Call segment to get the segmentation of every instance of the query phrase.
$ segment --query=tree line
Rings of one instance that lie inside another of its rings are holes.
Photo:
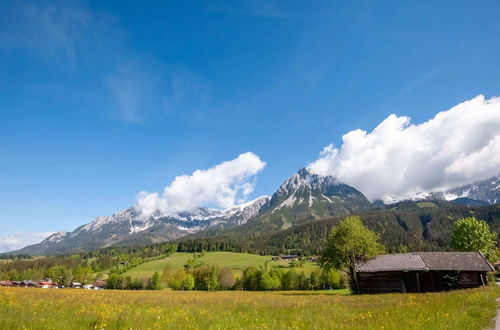
[[[165,286],[174,290],[205,290],[209,291],[218,290],[240,290],[255,291],[286,290],[337,289],[345,287],[345,282],[338,271],[334,269],[313,270],[308,276],[303,272],[299,272],[294,268],[303,265],[303,263],[297,262],[291,262],[289,268],[272,267],[268,261],[265,265],[255,266],[251,266],[244,269],[241,276],[235,277],[232,268],[206,264],[199,260],[199,255],[195,253],[182,269],[174,269],[173,266],[167,264],[164,269],[162,279]]]
[[[104,273],[108,273],[120,274],[145,262],[170,255],[177,250],[176,244],[166,243],[161,244],[156,244],[146,247],[125,247],[109,248],[77,254],[46,257],[41,257],[26,259],[16,258],[6,261],[0,263],[0,280],[10,280],[14,281],[29,280],[40,280],[44,278],[50,278],[62,285],[66,286],[71,282],[90,283],[95,279],[103,278]]]

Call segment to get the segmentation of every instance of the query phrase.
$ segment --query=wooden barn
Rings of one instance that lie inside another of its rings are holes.
[[[355,267],[359,293],[419,292],[440,291],[461,288],[477,287],[487,283],[486,273],[495,270],[492,266],[480,252],[419,252],[415,253],[393,254],[380,255],[373,259],[356,263]]]

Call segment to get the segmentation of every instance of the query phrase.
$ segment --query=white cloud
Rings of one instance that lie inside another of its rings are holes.
[[[226,161],[206,170],[197,170],[190,175],[177,176],[171,184],[165,188],[163,194],[142,192],[138,193],[136,208],[143,216],[148,217],[156,211],[163,213],[186,211],[190,211],[200,206],[209,205],[213,205],[223,208],[228,208],[245,201],[248,196],[254,189],[254,184],[253,177],[262,170],[266,164],[256,155],[250,152],[247,152],[230,161]]]
[[[499,174],[500,170],[500,97],[485,100],[484,96],[480,95],[475,98],[460,104],[446,111],[440,112],[433,118],[421,124],[412,124],[409,117],[390,115],[370,133],[359,129],[349,132],[342,137],[343,143],[339,149],[331,145],[324,148],[319,159],[309,165],[309,169],[320,175],[333,175],[343,182],[357,188],[370,199],[403,198],[419,192],[427,192],[455,187]]]
[[[10,235],[0,236],[0,252],[7,252],[16,250],[32,244],[38,243],[52,234],[54,234],[50,232],[29,232],[25,233],[17,233]]]

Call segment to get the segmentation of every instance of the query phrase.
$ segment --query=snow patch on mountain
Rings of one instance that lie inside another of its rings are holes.
[[[137,213],[133,208],[129,208],[128,210],[122,211],[116,213],[111,216],[104,216],[98,217],[93,221],[77,229],[78,232],[85,231],[89,232],[93,232],[101,230],[105,226],[113,223],[116,224],[126,223],[131,221],[131,219],[137,219]]]
[[[236,218],[238,219],[237,223],[242,224],[247,222],[252,218],[258,215],[265,205],[266,206],[269,202],[271,197],[267,196],[261,196],[249,202],[238,205],[225,211],[224,219]]]
[[[293,207],[297,199],[295,196],[295,194],[297,191],[299,187],[296,187],[294,192],[277,207],[271,212],[273,213],[281,209],[287,207],[285,208]]]
[[[311,208],[314,202],[315,198],[315,197],[312,196],[311,191],[309,194],[309,200],[308,207]]]
[[[330,203],[332,203],[332,200],[328,197],[323,194],[320,195]]]
[[[138,233],[147,229],[151,227],[152,223],[153,222],[148,221],[144,222],[140,221],[142,222],[131,221],[133,220],[131,218],[129,222],[130,224],[130,234],[137,233]]]
[[[57,243],[61,241],[66,237],[67,237],[69,233],[65,231],[61,231],[56,233],[55,233],[46,238],[43,242],[50,243]]]
[[[459,198],[467,198],[486,202],[490,204],[496,204],[499,199],[500,201],[500,187],[497,183],[500,179],[500,175],[491,178],[466,185],[445,190],[432,192],[422,192],[413,194],[409,194],[396,199],[397,198],[385,197],[383,200],[384,204],[391,204],[407,200],[414,201],[437,200],[453,201]]]

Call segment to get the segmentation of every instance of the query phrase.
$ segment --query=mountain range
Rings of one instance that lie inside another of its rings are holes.
[[[439,191],[418,193],[402,199],[389,199],[384,201],[384,204],[391,204],[406,200],[419,201],[440,200],[464,202],[469,201],[478,205],[491,205],[500,203],[500,175],[497,175],[485,180],[478,181],[474,183]]]
[[[59,232],[51,235],[40,243],[25,247],[12,253],[38,255],[63,253],[90,250],[113,246],[132,245],[144,245],[172,240],[196,233],[202,235],[214,236],[216,232],[229,229],[247,232],[277,231],[284,230],[308,221],[361,213],[383,204],[379,202],[371,203],[361,192],[350,186],[340,182],[331,176],[319,176],[303,168],[286,180],[271,197],[263,196],[249,202],[224,210],[201,207],[191,211],[168,214],[156,213],[146,219],[133,207],[106,217],[99,217],[87,224],[81,226],[70,232]],[[494,204],[500,201],[500,175],[495,177],[464,186],[451,189],[445,191],[420,194],[410,197],[415,201],[443,200],[450,201],[459,205],[472,206]]]

